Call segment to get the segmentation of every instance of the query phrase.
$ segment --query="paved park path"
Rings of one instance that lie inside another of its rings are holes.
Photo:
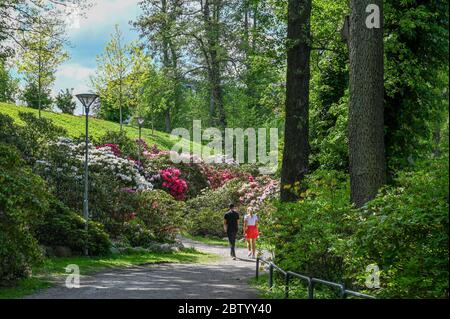
[[[80,278],[80,288],[69,289],[65,287],[64,282],[58,284],[54,287],[40,291],[26,298],[35,299],[104,299],[132,298],[147,299],[159,298],[170,299],[176,298],[185,299],[208,298],[233,298],[240,299],[257,298],[257,291],[249,286],[248,281],[254,276],[255,268],[254,260],[239,259],[235,261],[229,257],[229,248],[222,246],[214,246],[192,241],[187,239],[183,239],[184,247],[193,247],[202,252],[214,253],[222,257],[218,260],[210,263],[176,264],[164,264],[146,265],[124,268],[110,269]],[[247,258],[246,249],[237,247],[237,257]]]

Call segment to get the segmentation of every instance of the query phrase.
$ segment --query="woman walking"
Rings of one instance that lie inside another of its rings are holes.
[[[248,251],[248,256],[254,258],[252,259],[256,258],[256,238],[257,240],[259,234],[258,227],[258,216],[253,212],[253,208],[249,207],[247,210],[247,214],[244,219],[244,235],[246,239],[247,243]]]

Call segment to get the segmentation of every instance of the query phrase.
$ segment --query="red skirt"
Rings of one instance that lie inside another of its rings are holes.
[[[259,234],[258,229],[256,225],[248,225],[245,234],[245,238],[248,239],[254,239],[258,238]]]

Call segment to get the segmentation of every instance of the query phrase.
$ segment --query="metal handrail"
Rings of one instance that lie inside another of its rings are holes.
[[[320,284],[328,286],[339,289],[341,298],[344,299],[348,296],[353,296],[366,299],[377,299],[373,296],[345,289],[345,285],[337,283],[296,273],[291,271],[286,271],[282,269],[271,261],[267,261],[260,257],[257,257],[256,262],[256,279],[260,278],[259,277],[259,267],[260,263],[264,263],[269,265],[269,289],[273,289],[273,271],[274,269],[278,271],[284,275],[285,279],[285,294],[284,298],[287,299],[289,296],[289,285],[291,278],[295,277],[307,282],[308,288],[308,299],[314,299],[314,291],[316,284]]]

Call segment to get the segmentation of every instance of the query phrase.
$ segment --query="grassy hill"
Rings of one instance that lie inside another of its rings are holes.
[[[78,137],[84,134],[85,130],[85,117],[52,112],[50,111],[42,111],[42,116],[52,120],[55,125],[63,127],[66,129],[70,137]],[[152,145],[156,144],[160,149],[170,149],[177,140],[171,140],[171,135],[166,133],[157,131],[155,130],[153,136],[151,129],[146,129],[142,128],[142,138],[146,141],[148,145]],[[91,137],[98,138],[102,136],[108,131],[120,131],[120,124],[99,119],[91,118],[89,120],[89,134]],[[19,117],[19,112],[30,112],[38,115],[38,110],[22,106],[17,106],[12,104],[0,103],[0,113],[8,115],[14,119],[16,123],[20,125],[23,124]],[[135,139],[139,137],[138,127],[124,125],[123,129],[127,134],[128,137]]]

